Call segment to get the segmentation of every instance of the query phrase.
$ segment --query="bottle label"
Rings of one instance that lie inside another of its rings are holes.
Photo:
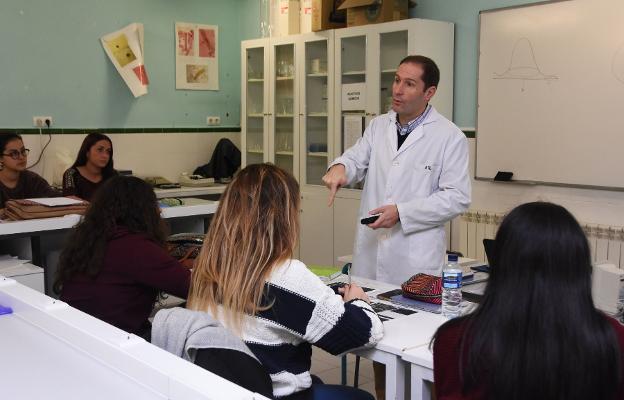
[[[443,288],[450,289],[457,289],[461,288],[462,284],[462,271],[458,269],[454,270],[444,270],[442,279],[443,283]]]

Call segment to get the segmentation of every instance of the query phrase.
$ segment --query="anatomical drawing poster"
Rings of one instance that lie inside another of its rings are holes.
[[[100,38],[103,48],[111,61],[135,97],[141,96],[147,93],[149,81],[147,75],[144,63],[144,33],[143,24],[139,23],[133,23],[115,32],[105,35]]]
[[[177,22],[175,26],[176,75],[176,89],[205,90],[219,90],[218,59],[218,27],[213,25],[205,25]]]

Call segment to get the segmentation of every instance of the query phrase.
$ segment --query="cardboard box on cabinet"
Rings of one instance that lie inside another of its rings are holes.
[[[345,0],[339,8],[347,11],[347,27],[386,22],[404,19],[408,18],[408,0]]]

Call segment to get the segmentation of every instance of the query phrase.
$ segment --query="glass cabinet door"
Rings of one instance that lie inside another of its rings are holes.
[[[297,176],[297,171],[295,168],[295,156],[294,158],[296,124],[295,111],[295,45],[291,42],[290,44],[275,45],[274,68],[275,78],[273,113],[274,119],[272,143],[273,157],[274,163],[278,166]]]
[[[337,77],[339,81],[336,87],[335,99],[339,112],[337,116],[336,128],[339,138],[336,143],[338,155],[342,153],[347,149],[354,145],[361,136],[368,121],[367,115],[371,115],[367,105],[367,97],[372,95],[369,80],[370,74],[367,70],[371,67],[367,63],[369,57],[367,53],[368,47],[368,39],[366,34],[355,36],[336,38],[336,57],[340,59],[335,61],[339,67],[337,71]],[[363,184],[359,183],[350,187],[360,189]],[[359,93],[359,101],[354,101],[354,93]]]
[[[408,55],[408,30],[381,33],[380,38],[379,59],[380,71],[379,106],[380,114],[386,113],[392,108],[392,86],[399,62]]]
[[[339,78],[341,81],[340,92],[336,94],[336,101],[340,101],[341,117],[341,124],[340,135],[341,139],[340,154],[353,145],[360,135],[352,129],[358,125],[353,123],[360,116],[362,120],[362,132],[365,127],[363,126],[366,113],[367,113],[366,105],[367,77],[367,37],[363,35],[359,36],[348,37],[340,39],[340,65]],[[346,93],[347,98],[349,92],[353,92],[362,88],[363,97],[360,102],[354,102],[350,105],[346,105],[344,99]]]
[[[331,93],[328,67],[329,63],[328,40],[327,39],[308,41],[304,43],[304,66],[305,70],[303,88],[305,94],[304,121],[303,127],[305,170],[305,183],[312,185],[323,185],[321,177],[325,174],[329,161],[329,132],[330,128],[329,107],[329,93]]]
[[[246,124],[245,139],[246,143],[245,148],[246,164],[262,163],[264,160],[264,145],[265,121],[266,114],[265,109],[265,73],[264,69],[265,61],[265,51],[264,47],[246,49]]]

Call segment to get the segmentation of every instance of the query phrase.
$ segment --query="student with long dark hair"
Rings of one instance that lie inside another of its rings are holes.
[[[63,179],[63,195],[68,196],[72,195],[90,201],[97,190],[106,180],[117,174],[113,166],[113,147],[112,142],[108,136],[98,133],[90,133],[85,137],[78,153],[77,159],[71,167],[64,172]]]
[[[580,225],[565,208],[551,203],[535,202],[521,205],[508,214],[496,234],[496,248],[489,281],[481,304],[474,313],[445,323],[436,333],[433,346],[435,386],[439,400],[458,399],[553,400],[622,399],[624,395],[623,373],[624,327],[594,308],[591,292],[591,262],[589,245]]]
[[[337,295],[301,262],[292,258],[299,236],[299,185],[291,174],[271,164],[254,164],[246,167],[235,176],[224,192],[193,271],[188,306],[199,317],[207,313],[241,338],[270,374],[274,396],[286,399],[310,399],[320,395],[316,392],[330,390],[326,385],[314,386],[310,372],[312,344],[334,354],[339,354],[354,348],[373,345],[383,336],[383,326],[379,318],[368,303],[368,297],[356,283],[342,288],[342,297]],[[171,333],[168,343],[184,343],[187,339],[181,326],[190,326],[186,316],[176,325],[160,327]],[[350,388],[330,388],[341,392],[339,396],[326,398],[345,398],[354,399],[369,398],[366,393]],[[195,360],[200,366],[204,357],[200,349]],[[160,333],[159,326],[155,325],[155,334]]]
[[[98,192],[82,220],[74,230],[61,254],[54,289],[62,300],[74,307],[129,332],[148,337],[150,329],[148,319],[159,292],[163,291],[181,297],[187,297],[190,281],[190,271],[169,255],[165,249],[166,234],[155,195],[150,185],[135,177],[116,176],[107,181]]]
[[[2,133],[0,137],[0,209],[4,208],[6,200],[14,199],[53,197],[61,195],[49,185],[47,181],[35,173],[27,170],[27,166],[29,149],[25,148],[23,141],[20,135],[13,133]]]

